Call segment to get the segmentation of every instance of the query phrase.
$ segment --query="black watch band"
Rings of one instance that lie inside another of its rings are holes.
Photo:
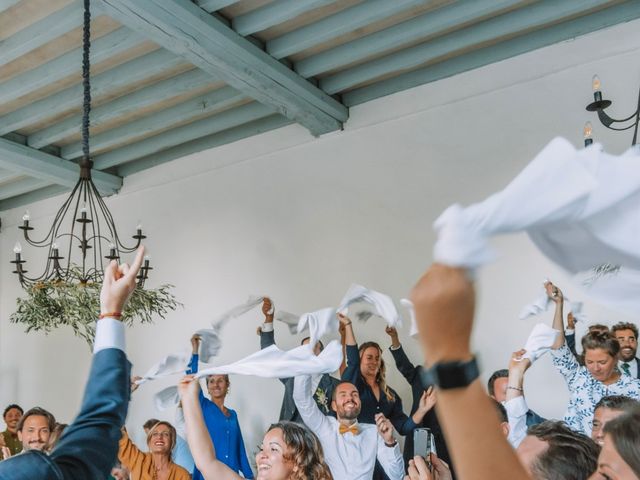
[[[425,389],[432,385],[437,386],[441,389],[453,389],[466,387],[479,377],[479,370],[476,359],[477,358],[473,357],[467,361],[438,362],[428,369],[425,368],[421,369],[421,375],[422,385]]]

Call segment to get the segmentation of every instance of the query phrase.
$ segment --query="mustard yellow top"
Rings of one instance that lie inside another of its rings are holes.
[[[123,431],[119,444],[119,448],[118,457],[121,463],[130,470],[132,479],[139,480],[155,480],[155,467],[154,469],[152,454],[143,452],[132,442],[127,433]],[[188,471],[175,463],[171,462],[170,465],[168,480],[190,480],[191,476]]]

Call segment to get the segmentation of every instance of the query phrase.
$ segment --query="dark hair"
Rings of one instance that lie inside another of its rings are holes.
[[[501,403],[493,399],[492,400],[492,401],[498,413],[498,415],[502,423],[507,422],[508,424],[508,415],[505,406]]]
[[[344,384],[348,384],[353,386],[357,389],[353,383],[345,380],[341,380],[335,385],[332,392],[331,401],[335,401],[336,399],[337,392],[338,388],[339,387]]]
[[[508,373],[509,373],[507,369],[501,369],[495,371],[491,376],[488,381],[487,386],[488,391],[490,396],[495,397],[495,381],[499,378],[508,378]]]
[[[147,435],[147,445],[151,440],[152,436],[156,428],[162,425],[168,427],[170,435],[170,447],[167,454],[170,460],[171,459],[171,455],[177,441],[176,436],[177,438],[177,433],[175,427],[168,422],[164,421],[159,421],[153,425],[150,429]]]
[[[55,417],[51,413],[44,409],[40,407],[34,407],[24,413],[20,420],[18,424],[17,430],[22,431],[24,424],[28,417],[33,416],[42,416],[46,418],[50,432],[53,432],[55,427],[56,423]]]
[[[21,415],[25,414],[24,413],[23,409],[18,405],[16,404],[9,404],[4,410],[3,415],[3,419],[11,409],[15,409],[19,410]]]
[[[608,422],[604,428],[604,433],[610,436],[617,452],[631,469],[637,477],[640,477],[640,450],[638,446],[640,443],[640,407],[636,407],[629,412],[622,415]]]
[[[148,419],[143,425],[143,429],[146,431],[149,430],[158,423],[161,421],[159,419],[151,418],[152,419]]]
[[[534,478],[549,480],[587,480],[596,469],[600,448],[592,439],[585,435],[571,430],[565,423],[558,421],[546,421],[528,428],[527,434],[534,436],[548,444],[548,448],[534,460],[531,466],[531,472]]]
[[[300,345],[303,345],[305,341],[309,340],[309,342],[311,338],[312,337],[309,336],[305,337],[301,340]],[[317,342],[320,346],[322,352],[324,349],[324,345],[322,341],[321,340],[317,340]]]
[[[375,342],[366,342],[359,346],[359,355],[361,360],[363,354],[365,350],[372,347],[376,348],[379,352],[380,356],[380,367],[376,375],[375,382],[377,383],[389,402],[395,401],[395,396],[391,390],[386,383],[386,368],[384,360],[382,357],[383,352],[379,344]]]
[[[609,326],[602,324],[593,324],[588,327],[588,332],[596,331],[601,333],[605,332],[609,332],[610,330]]]
[[[607,352],[612,357],[616,358],[619,352],[620,348],[619,342],[611,332],[600,332],[592,331],[583,336],[581,341],[583,349],[583,356],[587,350],[597,349],[601,349]]]
[[[610,395],[601,398],[596,404],[594,408],[594,412],[599,408],[607,408],[615,410],[619,410],[627,412],[632,408],[640,405],[640,402],[632,398],[622,395]]]
[[[634,335],[637,341],[638,337],[638,333],[639,334],[637,326],[635,324],[628,322],[619,322],[612,327],[611,330],[614,334],[618,331],[625,330],[631,330],[634,334]]]
[[[287,421],[283,421],[271,425],[268,430],[279,429],[283,432],[284,441],[287,448],[283,456],[285,461],[291,462],[294,466],[292,473],[288,478],[292,480],[333,480],[332,475],[324,459],[324,453],[320,442],[315,434],[302,424]]]

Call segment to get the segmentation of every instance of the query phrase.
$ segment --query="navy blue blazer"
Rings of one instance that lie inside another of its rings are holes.
[[[0,463],[0,480],[100,480],[108,478],[110,471],[116,460],[121,429],[125,422],[130,396],[130,365],[123,350],[112,348],[99,351],[94,356],[80,412],[72,424],[68,427],[51,455],[38,451],[26,451]]]

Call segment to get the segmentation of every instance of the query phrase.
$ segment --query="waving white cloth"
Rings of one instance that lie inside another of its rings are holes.
[[[196,376],[200,378],[209,375],[233,374],[238,375],[249,375],[267,378],[275,378],[294,377],[300,375],[313,375],[333,372],[339,369],[342,359],[342,348],[339,342],[332,340],[317,357],[308,343],[287,351],[280,350],[276,345],[265,348],[231,364],[206,368],[198,372]],[[177,387],[169,387],[156,394],[155,399],[156,406],[160,409],[176,405],[178,400],[177,393]]]
[[[203,363],[211,363],[218,354],[222,346],[220,332],[226,323],[239,317],[262,303],[266,296],[249,296],[248,301],[236,306],[217,317],[211,323],[211,328],[198,330],[194,333],[200,336],[201,341],[200,348],[200,358]],[[139,385],[148,381],[184,372],[191,356],[190,352],[184,352],[169,354],[151,368],[142,378],[136,382]]]
[[[550,350],[559,333],[558,331],[543,323],[539,323],[534,326],[527,340],[524,348],[526,351],[522,358],[529,358],[532,364],[533,363],[544,354]]]
[[[535,316],[547,311],[553,303],[552,299],[551,299],[543,288],[541,292],[533,302],[524,306],[519,315],[519,319],[522,320],[526,319],[531,316]],[[583,302],[572,302],[565,296],[566,313],[572,313],[575,321],[579,321],[586,322],[586,316],[583,312]]]
[[[606,265],[620,265],[640,274],[640,201],[640,156],[637,150],[631,150],[621,156],[607,155],[597,143],[578,152],[567,140],[556,138],[550,142],[506,188],[483,201],[465,208],[455,205],[448,208],[435,222],[438,238],[434,250],[435,260],[448,265],[475,269],[493,259],[494,255],[488,245],[488,239],[495,234],[526,231],[532,240],[547,257],[572,274],[591,271]],[[615,308],[627,308],[640,315],[640,291],[635,291],[633,303],[617,292],[602,288],[604,281],[593,282],[588,291],[593,297]]]
[[[418,333],[416,318],[415,311],[413,303],[408,299],[404,298],[400,300],[400,304],[408,310],[410,318],[411,325],[410,330],[410,336],[417,339]]]

